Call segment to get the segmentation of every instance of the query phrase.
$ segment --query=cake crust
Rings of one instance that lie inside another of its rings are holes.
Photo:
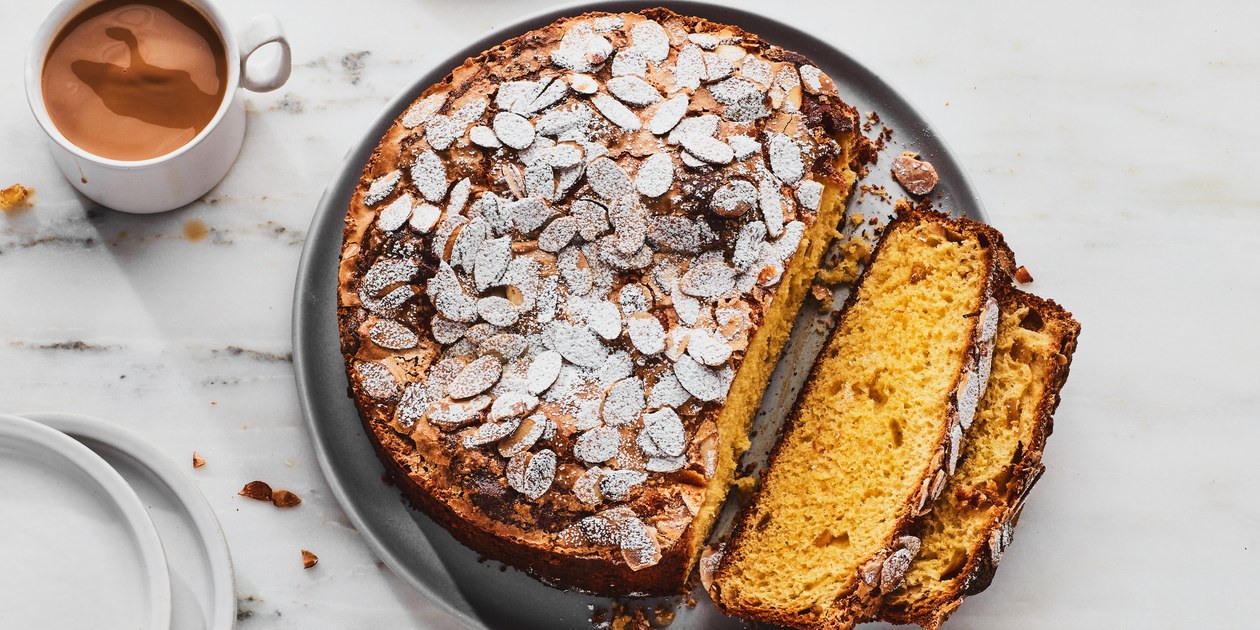
[[[702,506],[725,495],[714,483],[715,419],[747,352],[786,289],[778,284],[803,257],[821,257],[821,246],[809,240],[835,227],[819,224],[820,199],[842,203],[854,178],[851,167],[869,151],[854,109],[841,101],[830,78],[800,56],[732,26],[652,8],[638,13],[587,13],[518,36],[462,64],[399,116],[369,160],[347,214],[339,276],[338,322],[351,395],[377,454],[408,500],[470,548],[558,587],[611,596],[662,594],[682,591],[709,523],[695,526]],[[559,355],[554,384],[578,372],[566,396],[538,384],[529,367],[543,367]],[[506,272],[477,274],[491,255],[490,242],[513,261]],[[567,124],[559,113],[582,113],[585,136],[570,127],[550,137],[545,127]],[[686,328],[680,347],[653,348],[662,332]],[[588,199],[601,206],[598,230],[574,206]],[[491,404],[511,395],[532,411],[500,411]],[[510,225],[498,229],[487,199],[493,195]],[[616,433],[616,455],[604,456],[602,439]],[[689,97],[680,112],[661,112],[681,94]],[[543,269],[506,280],[519,266]],[[619,198],[607,192],[627,184],[635,188]],[[474,247],[465,244],[476,229],[486,234]],[[561,304],[541,307],[554,290]],[[764,71],[766,87],[748,92]],[[602,290],[597,272],[612,269]],[[733,251],[743,241],[753,241],[751,250]],[[731,274],[736,290],[720,290]],[[629,400],[629,417],[614,416]]]
[[[840,596],[820,615],[808,609],[795,612],[765,608],[754,609],[733,605],[724,598],[721,590],[724,571],[733,571],[733,560],[743,554],[746,541],[756,524],[750,516],[759,513],[760,503],[768,500],[765,479],[772,473],[784,447],[796,431],[803,401],[825,362],[821,354],[814,364],[778,439],[769,456],[762,482],[742,512],[724,547],[712,557],[708,590],[718,608],[729,614],[762,622],[800,628],[851,628],[877,609],[881,588],[881,574],[888,571],[888,563],[893,556],[918,553],[918,540],[913,536],[916,524],[945,486],[944,481],[956,463],[962,446],[957,441],[951,442],[950,427],[959,426],[957,399],[968,374],[966,361],[954,377],[950,397],[955,403],[950,412],[952,418],[939,438],[939,445],[918,482],[919,491],[899,509],[879,550],[869,556],[839,590]],[[983,281],[982,297],[966,355],[974,365],[982,360],[981,322],[987,310],[986,304],[1013,273],[1015,260],[1001,233],[987,225],[964,218],[955,219],[944,214],[902,202],[898,204],[897,214],[885,229],[885,236],[900,225],[926,222],[962,232],[979,240],[985,247],[988,273]],[[860,293],[858,289],[884,249],[887,239],[881,237],[841,311],[841,323],[850,312]],[[832,330],[823,350],[825,355],[842,326],[838,324]]]
[[[1001,505],[972,539],[972,547],[966,551],[966,561],[945,587],[928,597],[895,604],[885,600],[878,613],[878,619],[897,624],[915,624],[928,630],[938,629],[966,598],[984,591],[991,583],[1003,554],[1013,538],[1013,533],[1027,497],[1045,470],[1042,459],[1047,439],[1053,431],[1053,415],[1061,399],[1059,393],[1067,379],[1081,326],[1067,310],[1055,302],[1020,290],[1011,285],[1002,287],[1000,298],[1004,314],[1025,308],[1040,320],[1034,324],[1045,330],[1054,340],[1048,371],[1041,383],[1043,390],[1038,400],[1028,443],[1022,442],[1010,469],[1011,478],[1005,487],[1005,495],[987,498]],[[959,491],[951,484],[948,491]]]

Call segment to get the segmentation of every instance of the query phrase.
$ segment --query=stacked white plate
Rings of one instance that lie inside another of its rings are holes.
[[[0,415],[0,611],[6,628],[54,628],[231,630],[235,624],[235,591],[230,556],[220,525],[188,473],[135,434],[106,421],[80,415],[43,413],[18,416]]]

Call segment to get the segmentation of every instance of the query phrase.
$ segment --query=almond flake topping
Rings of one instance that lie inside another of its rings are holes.
[[[497,382],[501,373],[501,365],[497,357],[491,356],[483,356],[469,363],[455,378],[448,386],[448,392],[451,397],[457,399],[467,399],[483,392]]]
[[[803,207],[816,212],[820,208],[822,193],[825,185],[812,180],[806,180],[800,182],[797,186],[795,194],[798,201]]]
[[[541,353],[531,362],[527,372],[527,388],[530,393],[538,395],[550,388],[559,375],[563,362],[562,356],[557,352],[549,350]]]
[[[615,201],[609,209],[608,218],[614,229],[613,244],[622,254],[633,254],[643,246],[647,235],[646,211],[640,203],[637,195],[628,194]]]
[[[537,500],[545,494],[554,481],[557,460],[554,452],[548,449],[544,449],[535,454],[523,452],[512,457],[507,468],[506,475],[508,483],[512,488],[532,500]]]
[[[572,216],[561,216],[550,222],[543,230],[538,239],[538,247],[546,252],[557,253],[571,242],[577,232],[577,220]]]
[[[637,443],[642,451],[650,457],[676,457],[682,455],[686,448],[686,436],[682,421],[674,410],[667,407],[644,415],[644,425]]]
[[[671,90],[694,89],[698,88],[705,77],[706,72],[701,49],[693,44],[686,44],[676,58],[674,70],[674,84]]]
[[[683,118],[689,106],[690,98],[686,93],[681,93],[672,97],[657,107],[649,123],[649,130],[656,135],[664,135],[676,126]]]
[[[616,457],[621,446],[621,434],[616,428],[609,426],[600,426],[579,435],[574,444],[574,453],[580,460],[590,463],[602,463]]]
[[[444,150],[450,147],[462,132],[448,115],[435,115],[428,120],[425,129],[425,139],[434,150]]]
[[[604,471],[602,467],[598,466],[594,466],[586,471],[573,483],[573,493],[579,500],[588,505],[595,505],[601,502],[602,498],[599,494],[598,489],[598,485]]]
[[[701,256],[696,262],[683,276],[680,287],[684,293],[697,297],[706,298],[715,298],[732,291],[735,287],[736,271],[722,260],[720,256]]]
[[[584,157],[582,148],[575,143],[569,142],[561,142],[545,152],[543,156],[543,160],[552,167],[558,169],[562,169],[572,167],[581,163]]]
[[[784,199],[777,183],[766,177],[759,182],[759,203],[768,232],[773,236],[778,236],[782,234],[785,218]]]
[[[742,228],[736,242],[732,259],[734,266],[742,271],[747,271],[757,260],[761,253],[767,234],[766,225],[760,221],[755,221],[747,224]]]
[[[366,206],[372,206],[386,198],[394,189],[401,178],[401,171],[395,170],[374,179],[365,195],[364,202]]]
[[[554,349],[566,360],[576,365],[591,368],[599,368],[607,356],[607,351],[598,340],[593,332],[584,326],[576,326],[563,322],[553,322],[550,327]]]
[[[603,16],[595,18],[594,23],[594,30],[597,32],[607,32],[617,30],[624,26],[624,20],[619,16],[613,15],[611,16]]]
[[[755,56],[750,55],[744,58],[740,72],[741,76],[758,84],[764,88],[770,87],[772,80],[772,66],[767,62]]]
[[[576,92],[581,94],[590,95],[596,93],[599,88],[599,83],[595,78],[587,74],[579,74],[570,75],[569,81],[571,88]]]
[[[410,171],[412,182],[427,201],[434,203],[441,201],[445,196],[447,189],[447,174],[445,162],[433,150],[426,150],[416,156],[416,160]]]
[[[646,76],[647,66],[647,60],[638,49],[632,47],[623,49],[615,54],[611,67],[611,73],[614,77],[629,76],[643,77]]]
[[[502,111],[497,114],[493,120],[493,129],[497,137],[504,145],[518,150],[528,148],[533,141],[535,134],[534,126],[529,120],[518,114],[508,111]]]
[[[715,136],[720,124],[720,120],[716,115],[707,114],[683,119],[668,133],[667,144],[678,144],[683,136],[694,134],[711,137]]]
[[[808,93],[817,94],[835,90],[835,85],[831,78],[816,67],[811,65],[802,65],[799,69],[801,81]]]
[[[662,26],[654,20],[645,20],[633,26],[629,35],[634,48],[650,61],[657,64],[665,61],[669,54],[670,44],[668,35]]]
[[[634,192],[634,186],[623,168],[610,158],[600,157],[591,161],[586,168],[586,178],[592,190],[603,199],[613,201]]]
[[[479,146],[486,148],[495,149],[503,146],[492,128],[484,125],[476,125],[469,132],[469,137],[470,141]]]
[[[634,488],[646,481],[647,476],[644,472],[629,470],[612,470],[604,473],[600,481],[600,493],[606,499],[613,501],[624,501],[629,499],[630,494]]]
[[[689,355],[697,361],[707,366],[720,366],[725,364],[732,354],[730,346],[711,332],[703,329],[697,329],[692,331],[689,337],[686,350]]]
[[[618,426],[628,424],[637,420],[646,403],[643,381],[637,378],[625,378],[614,383],[605,396],[602,409],[602,419],[607,425]]]
[[[479,396],[465,402],[438,402],[429,407],[427,419],[430,423],[445,431],[452,431],[469,425],[479,420],[482,412],[490,403],[490,396]]]
[[[591,97],[591,102],[600,113],[610,121],[624,130],[632,132],[641,129],[641,122],[636,114],[619,101],[612,97],[602,93],[597,93]]]
[[[672,370],[667,369],[659,378],[650,391],[648,403],[649,407],[657,408],[662,407],[678,407],[686,403],[691,398],[691,394],[682,386]]]
[[[606,38],[594,33],[591,23],[583,22],[575,25],[569,29],[563,37],[559,47],[550,54],[552,62],[561,67],[578,72],[590,72],[605,61],[612,54],[612,47]]]
[[[368,333],[373,343],[384,348],[398,350],[403,350],[415,347],[419,341],[419,337],[415,332],[403,325],[393,320],[382,319],[373,323]]]
[[[387,400],[397,398],[402,392],[396,379],[387,367],[377,362],[362,361],[355,364],[355,368],[359,381],[365,392],[373,398],[380,400]]]
[[[442,262],[438,271],[429,281],[427,287],[427,293],[435,307],[442,316],[454,321],[471,323],[475,321],[477,316],[477,306],[475,300],[467,294],[453,268],[449,264]]]
[[[460,340],[469,327],[467,323],[456,322],[445,318],[440,315],[435,315],[432,320],[430,329],[435,341],[444,345],[450,345]]]
[[[665,340],[665,331],[658,319],[652,314],[644,312],[630,314],[626,318],[629,338],[637,350],[646,355],[654,355],[664,350]]]
[[[803,175],[804,167],[800,146],[790,137],[784,134],[773,134],[769,141],[769,156],[771,168],[776,177],[785,183],[791,185],[800,180]]]
[[[481,352],[495,355],[504,360],[511,360],[521,356],[528,346],[528,342],[524,336],[510,333],[500,333],[492,336],[478,345]]]
[[[577,246],[570,246],[563,249],[557,257],[557,265],[566,285],[573,294],[584,295],[590,292],[593,286],[593,278],[589,262],[584,253]]]
[[[498,296],[490,296],[477,299],[476,307],[478,315],[484,320],[496,326],[504,327],[512,325],[519,319],[520,313],[512,305],[508,299]]]
[[[615,304],[606,300],[600,300],[591,306],[588,313],[588,324],[595,333],[605,340],[613,340],[619,337],[622,331],[622,319],[621,312]]]
[[[377,223],[382,231],[392,232],[400,228],[410,217],[412,212],[413,199],[409,193],[405,193],[379,212]]]
[[[504,211],[512,220],[516,228],[523,233],[531,233],[541,227],[551,215],[551,210],[543,199],[535,197],[528,197],[504,205]]]
[[[442,213],[441,209],[429,203],[423,203],[414,207],[409,221],[408,222],[411,228],[422,234],[427,234],[437,222]]]
[[[486,241],[477,251],[474,268],[474,276],[478,292],[483,292],[498,283],[506,271],[512,258],[511,253],[511,237],[506,236]]]
[[[720,216],[731,217],[742,216],[757,206],[757,189],[749,182],[742,179],[732,179],[713,193],[709,203],[711,210]]]
[[[536,160],[528,165],[524,171],[525,195],[546,200],[554,200],[556,191],[556,180],[553,168],[545,160]]]
[[[422,124],[432,116],[437,113],[445,103],[448,97],[448,93],[443,92],[433,94],[423,99],[416,103],[407,110],[402,119],[403,126],[408,129],[412,129]]]
[[[635,176],[635,184],[637,189],[641,194],[650,198],[659,197],[669,191],[673,184],[674,178],[674,168],[673,161],[670,155],[666,153],[658,153],[650,156],[642,162]]]
[[[587,199],[579,199],[572,204],[571,210],[577,222],[578,231],[584,240],[594,241],[609,230],[610,226],[607,221],[606,207],[598,202]]]
[[[680,384],[692,395],[701,400],[708,402],[720,400],[724,398],[730,385],[730,379],[725,378],[721,372],[700,364],[688,356],[682,356],[674,363],[674,372]]]
[[[718,54],[706,52],[702,55],[706,73],[705,82],[715,82],[729,77],[734,74],[735,69],[733,65]]]
[[[484,423],[464,436],[462,443],[465,448],[474,448],[501,440],[512,434],[521,423],[520,419],[514,418],[502,423]]]
[[[748,136],[735,134],[737,135],[728,135],[726,139],[732,148],[734,152],[735,159],[741,161],[761,152],[762,148],[760,143],[756,140]]]
[[[605,87],[618,99],[630,105],[645,106],[661,101],[661,95],[655,87],[643,79],[635,76],[619,76],[608,80]]]
[[[536,413],[522,420],[514,432],[499,442],[498,451],[501,456],[510,458],[533,447],[549,430],[554,430],[554,425],[543,413]]]

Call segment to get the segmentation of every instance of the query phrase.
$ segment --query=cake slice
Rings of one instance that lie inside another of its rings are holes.
[[[954,471],[964,430],[970,425],[980,397],[999,317],[994,293],[1010,269],[1014,259],[999,233],[980,223],[907,207],[889,224],[798,399],[751,504],[741,512],[729,542],[711,574],[709,591],[715,603],[728,614],[801,628],[845,628],[870,615],[881,594],[899,585],[919,544],[908,529],[945,486],[945,478]]]
[[[911,564],[902,587],[885,596],[878,618],[895,623],[914,623],[929,629],[938,628],[966,597],[988,588],[1029,490],[1044,471],[1041,458],[1045,442],[1052,429],[1052,414],[1059,401],[1059,391],[1067,377],[1080,326],[1065,309],[1051,301],[1008,287],[999,297],[1001,313],[989,385],[966,441],[960,466],[924,521],[921,551]]]

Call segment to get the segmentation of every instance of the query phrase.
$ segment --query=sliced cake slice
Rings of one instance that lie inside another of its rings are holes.
[[[999,295],[1001,314],[989,384],[969,433],[958,470],[935,501],[923,527],[921,551],[911,564],[903,585],[885,596],[878,618],[895,623],[914,623],[928,629],[938,628],[966,597],[988,588],[1028,493],[1044,470],[1041,459],[1046,440],[1052,429],[1052,415],[1059,402],[1059,391],[1067,377],[1080,326],[1067,311],[1055,303],[1009,287]]]
[[[881,594],[898,586],[919,544],[907,530],[945,486],[945,478],[954,471],[964,430],[969,426],[981,395],[999,317],[995,293],[1014,261],[999,232],[979,223],[906,208],[890,223],[797,400],[751,504],[741,512],[729,542],[708,579],[710,595],[721,610],[741,617],[803,628],[845,628],[870,615]]]

